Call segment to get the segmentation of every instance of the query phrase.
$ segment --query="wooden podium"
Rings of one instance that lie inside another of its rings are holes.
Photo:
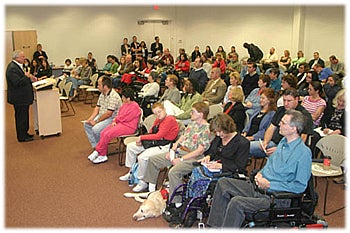
[[[59,91],[58,88],[45,89],[36,89],[34,86],[34,101],[33,105],[34,121],[34,129],[39,131],[39,135],[42,139],[46,136],[51,135],[57,135],[59,136],[62,132],[61,115],[59,95]]]

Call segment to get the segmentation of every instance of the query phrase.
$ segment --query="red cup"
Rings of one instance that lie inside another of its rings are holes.
[[[323,169],[326,170],[330,170],[331,159],[329,157],[325,157],[323,161]]]

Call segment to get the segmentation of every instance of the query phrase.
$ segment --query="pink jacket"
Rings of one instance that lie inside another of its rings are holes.
[[[141,114],[141,110],[138,104],[134,101],[133,101],[129,103],[125,103],[121,106],[117,115],[112,121],[118,124],[122,124],[125,126],[135,130],[137,129],[139,120]]]

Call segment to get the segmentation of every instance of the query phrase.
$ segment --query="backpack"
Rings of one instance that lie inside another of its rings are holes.
[[[128,181],[129,185],[139,184],[137,183],[139,183],[139,179],[137,178],[138,174],[138,163],[136,162],[131,168],[130,175]]]

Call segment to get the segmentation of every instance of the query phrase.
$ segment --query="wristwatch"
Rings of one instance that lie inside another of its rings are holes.
[[[182,158],[181,156],[180,161],[183,162],[184,160],[183,156]]]

